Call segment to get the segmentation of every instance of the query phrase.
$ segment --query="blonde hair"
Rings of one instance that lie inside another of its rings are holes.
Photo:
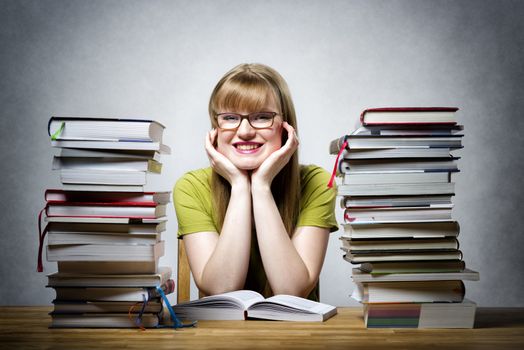
[[[225,74],[215,87],[211,95],[209,105],[209,113],[212,126],[217,128],[216,115],[219,110],[232,110],[257,111],[264,107],[268,97],[272,94],[279,108],[282,118],[297,130],[297,125],[295,111],[287,83],[277,71],[265,65],[259,64],[240,64]],[[294,231],[298,217],[301,187],[300,180],[300,172],[297,150],[289,161],[274,179],[271,186],[272,193],[283,221],[286,230],[290,236]],[[215,213],[215,218],[218,225],[217,229],[221,231],[230,197],[231,190],[230,183],[213,170],[211,184],[212,197]],[[282,146],[287,141],[287,131],[282,132]]]

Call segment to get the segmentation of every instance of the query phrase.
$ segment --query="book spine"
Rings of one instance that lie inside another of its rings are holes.
[[[58,201],[52,200],[47,202],[51,206],[55,205],[68,206],[81,206],[79,207],[88,206],[113,207],[155,207],[162,204],[149,201],[150,202],[132,202],[128,201],[114,202],[80,202]]]
[[[380,107],[378,108],[372,108],[366,109],[361,113],[363,114],[367,112],[455,112],[460,109],[456,107]]]
[[[387,107],[383,108],[371,108],[363,110],[360,116],[360,121],[363,126],[378,125],[429,125],[427,124],[436,125],[452,125],[456,123],[442,122],[438,122],[426,123],[422,122],[410,123],[399,122],[377,123],[369,123],[365,121],[365,114],[368,112],[440,112],[454,112],[458,111],[458,107]]]
[[[364,117],[366,113],[369,110],[367,109],[366,109],[362,111],[360,115],[360,121],[361,125],[365,126],[366,124],[364,120]]]

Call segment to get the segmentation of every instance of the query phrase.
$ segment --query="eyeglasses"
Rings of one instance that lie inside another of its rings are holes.
[[[279,113],[273,112],[257,112],[244,115],[233,113],[221,113],[216,115],[217,122],[220,129],[225,130],[229,130],[236,129],[240,126],[243,119],[247,119],[249,124],[255,129],[262,129],[271,127],[273,125],[275,116]]]

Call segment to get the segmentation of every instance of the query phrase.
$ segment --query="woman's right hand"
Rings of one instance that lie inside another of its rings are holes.
[[[245,170],[238,169],[229,159],[215,149],[214,145],[213,145],[217,136],[218,130],[214,129],[207,133],[205,141],[205,147],[208,158],[210,162],[211,167],[220,175],[226,179],[232,186],[236,184],[249,184],[250,179],[247,171]]]

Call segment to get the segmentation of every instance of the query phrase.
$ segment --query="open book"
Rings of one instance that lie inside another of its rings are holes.
[[[174,311],[181,320],[242,320],[250,318],[289,321],[306,321],[310,322],[319,321],[325,321],[337,313],[336,307],[329,305],[294,296],[286,295],[277,295],[266,299],[260,294],[256,292],[247,290],[241,290],[205,297],[198,300],[178,304],[173,307]]]

